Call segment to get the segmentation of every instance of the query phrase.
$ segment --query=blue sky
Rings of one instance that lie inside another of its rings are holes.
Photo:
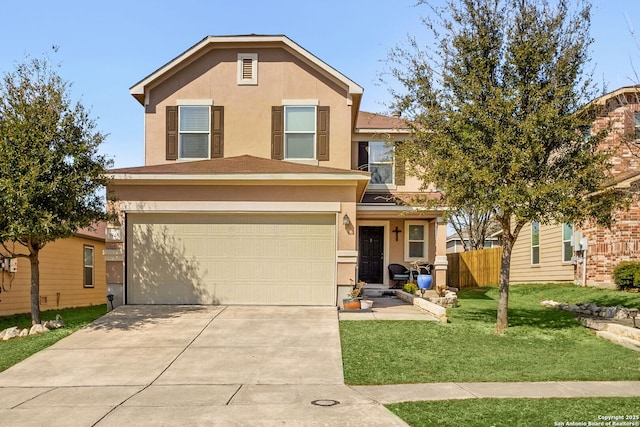
[[[114,158],[116,167],[143,165],[143,107],[128,93],[131,86],[208,35],[263,34],[284,34],[365,88],[362,110],[384,113],[390,99],[386,88],[377,83],[387,52],[406,39],[407,34],[427,34],[419,19],[429,13],[426,7],[414,7],[416,0],[325,0],[318,2],[299,0],[231,0],[121,1],[24,0],[2,2],[3,36],[0,42],[0,73],[12,70],[16,61],[22,61],[26,54],[37,57],[51,52],[51,45],[59,45],[59,52],[51,57],[62,64],[59,75],[73,83],[72,96],[90,109],[102,132],[109,134],[102,151]],[[635,25],[640,33],[640,8],[637,0],[593,0],[594,8],[592,23],[594,80],[599,84],[605,81],[609,90],[634,83],[634,63],[640,72],[640,52],[628,27]]]

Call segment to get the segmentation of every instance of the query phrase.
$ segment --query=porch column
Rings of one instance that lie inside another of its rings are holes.
[[[435,253],[434,270],[435,268],[434,286],[447,286],[447,269],[448,263],[446,253],[446,246],[447,224],[441,216],[436,219],[436,227],[435,231],[436,243]]]

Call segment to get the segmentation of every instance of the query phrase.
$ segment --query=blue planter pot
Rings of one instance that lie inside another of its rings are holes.
[[[422,274],[417,276],[417,280],[418,288],[421,289],[430,289],[432,285],[432,276],[430,275],[426,275]]]

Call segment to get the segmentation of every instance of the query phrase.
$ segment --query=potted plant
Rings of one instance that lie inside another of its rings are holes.
[[[414,271],[417,272],[417,284],[419,289],[424,293],[424,291],[431,288],[432,284],[432,280],[431,271],[433,267],[432,265],[427,263],[422,260],[418,260],[411,263]]]
[[[357,310],[361,309],[361,298],[359,298],[363,287],[367,284],[363,281],[359,281],[353,288],[349,293],[347,298],[343,298],[343,308],[346,310]]]

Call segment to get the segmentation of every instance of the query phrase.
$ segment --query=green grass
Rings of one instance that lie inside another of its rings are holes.
[[[417,427],[475,427],[502,426],[535,427],[569,425],[573,422],[577,425],[596,425],[616,422],[621,423],[625,422],[640,423],[640,408],[637,398],[607,397],[603,398],[541,399],[477,399],[453,401],[411,402],[387,405],[387,408],[412,426]],[[623,416],[622,420],[604,420],[600,418],[606,416]],[[628,421],[623,418],[629,416]]]
[[[603,305],[640,306],[640,294],[580,288],[570,285],[521,285],[510,287],[509,332],[499,336],[494,333],[497,304],[497,289],[493,287],[464,290],[459,293],[459,307],[448,310],[449,324],[419,321],[341,321],[340,326],[345,382],[355,385],[450,382],[629,380],[640,380],[640,353],[596,337],[570,313],[542,307],[540,301],[548,299],[565,302],[593,302]]]
[[[17,363],[50,346],[108,312],[106,304],[95,306],[47,311],[41,313],[41,321],[54,320],[58,313],[66,324],[65,328],[54,330],[43,334],[13,339],[6,341],[0,341],[0,372],[5,370]],[[9,316],[0,317],[0,330],[15,326],[22,328],[28,328],[32,325],[29,313]]]

